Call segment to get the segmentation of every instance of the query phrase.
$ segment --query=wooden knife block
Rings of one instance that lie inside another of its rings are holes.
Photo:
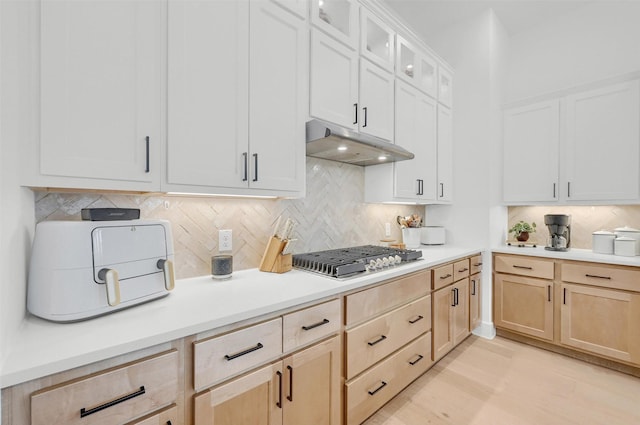
[[[286,242],[275,237],[271,237],[263,255],[259,268],[259,270],[264,272],[283,273],[290,271],[292,268],[292,254],[281,254],[285,246]]]

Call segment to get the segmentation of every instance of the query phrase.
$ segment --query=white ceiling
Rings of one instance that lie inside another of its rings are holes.
[[[495,0],[491,1],[481,0],[383,0],[395,11],[417,32],[426,38],[450,26],[478,15],[487,9],[492,8],[508,33],[512,36],[537,24],[546,19],[572,11],[594,1],[570,0]]]

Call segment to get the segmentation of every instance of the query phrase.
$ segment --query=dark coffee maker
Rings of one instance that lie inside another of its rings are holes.
[[[570,244],[570,216],[562,214],[549,214],[544,216],[544,223],[548,227],[550,235],[547,241],[546,250],[559,251],[568,251]]]

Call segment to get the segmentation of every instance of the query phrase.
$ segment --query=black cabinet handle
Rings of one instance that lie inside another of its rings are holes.
[[[409,364],[412,366],[416,364],[424,358],[424,356],[420,355],[419,354],[417,359],[413,361],[409,361]]]
[[[364,114],[364,122],[363,127],[367,127],[368,115],[368,108],[366,107],[363,108]]]
[[[587,274],[585,274],[586,277],[593,278],[602,279],[611,280],[611,277],[607,276],[602,276]]]
[[[451,291],[453,294],[453,298],[452,302],[451,307],[455,307],[456,305],[456,295],[455,288],[452,288]]]
[[[278,371],[276,373],[278,377],[279,391],[279,397],[277,403],[276,401],[276,405],[277,407],[282,409],[282,372]]]
[[[551,302],[551,285],[548,285],[548,302]]]
[[[566,288],[563,288],[563,304],[567,305],[566,304]]]
[[[448,275],[441,276],[440,279],[442,280],[452,277],[452,275],[450,274],[446,274]]]
[[[458,272],[461,273],[465,272],[469,270],[468,268],[462,268],[464,269],[459,269]]]
[[[413,320],[411,320],[407,321],[411,324],[414,324],[423,319],[425,318],[421,315],[417,315],[419,316],[417,318]]]
[[[329,320],[325,318],[320,322],[310,325],[306,326],[302,326],[302,329],[306,331],[313,329],[326,324],[330,323],[330,321]]]
[[[293,400],[293,370],[292,366],[288,365],[287,368],[287,369],[289,372],[289,394],[287,397],[287,401],[288,399],[291,403]]]
[[[356,103],[354,103],[354,111],[355,119],[353,123],[353,124],[357,124],[358,122],[358,104]]]
[[[146,144],[146,160],[145,173],[149,173],[150,171],[150,137],[148,136],[147,135],[145,140]]]
[[[80,417],[83,418],[90,415],[116,405],[134,398],[145,394],[145,387],[141,386],[138,390],[130,394],[121,397],[98,406],[90,409],[80,408]]]
[[[421,180],[420,179],[416,179],[417,185],[417,190],[416,195],[420,195],[422,194],[421,191],[421,182],[420,184]]]
[[[444,183],[440,183],[441,192],[440,197],[444,197]]]
[[[568,198],[572,195],[569,194],[571,193],[570,190],[570,182],[567,182],[567,196]]]
[[[455,298],[456,306],[459,305],[459,289],[457,288],[453,289],[455,290]]]
[[[513,265],[512,267],[514,268],[530,270],[534,270],[533,269],[532,267],[525,266]]]
[[[388,384],[384,381],[381,381],[381,385],[379,387],[372,391],[368,391],[369,395],[373,395],[372,396],[375,394],[387,385]]]
[[[243,158],[244,168],[243,177],[242,181],[247,181],[248,179],[248,154],[249,153],[245,152],[242,154]]]
[[[471,281],[472,283],[472,294],[470,295],[475,296],[476,294],[476,281],[475,279]]]
[[[373,346],[383,341],[388,338],[384,335],[381,335],[377,340],[370,342],[368,342],[369,347],[370,346]]]
[[[258,350],[264,347],[263,344],[259,343],[254,347],[252,347],[237,353],[230,355],[225,355],[224,357],[227,361],[231,361],[232,360],[250,353]]]
[[[258,154],[256,153],[253,154],[254,160],[254,174],[253,181],[256,182],[258,181]]]
[[[555,200],[556,196],[556,183],[553,183],[553,197]]]

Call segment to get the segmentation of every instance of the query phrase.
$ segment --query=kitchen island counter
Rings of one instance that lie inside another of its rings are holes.
[[[270,316],[366,287],[393,278],[479,253],[482,249],[450,246],[423,247],[423,260],[377,272],[367,273],[345,280],[339,280],[297,270],[282,274],[265,273],[252,269],[234,272],[232,279],[217,281],[208,276],[177,280],[175,289],[167,297],[104,316],[77,323],[54,323],[29,315],[24,320],[9,348],[7,357],[2,365],[0,384],[4,388],[49,375],[196,334],[213,331],[254,319]]]

